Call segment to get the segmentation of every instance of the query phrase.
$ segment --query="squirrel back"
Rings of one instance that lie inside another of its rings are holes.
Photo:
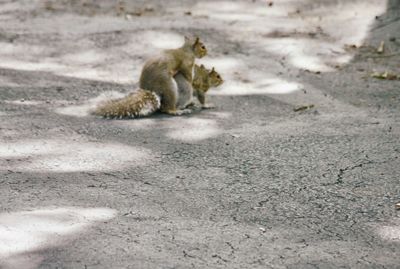
[[[91,114],[108,118],[135,118],[152,114],[160,108],[160,97],[156,93],[140,89],[122,98],[107,101],[97,106],[97,108]]]

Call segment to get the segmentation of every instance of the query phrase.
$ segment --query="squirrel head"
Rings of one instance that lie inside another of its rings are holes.
[[[212,87],[216,87],[220,85],[224,82],[220,74],[216,71],[215,70],[214,66],[211,71],[208,72],[209,80],[211,88]]]
[[[204,44],[200,41],[199,37],[197,37],[194,39],[190,39],[189,37],[185,36],[185,42],[184,46],[188,48],[193,52],[196,58],[201,58],[207,55],[207,50]]]
[[[223,80],[219,73],[213,68],[212,69],[212,70],[207,69],[202,63],[199,67],[199,65],[195,65],[194,82],[193,80],[196,89],[201,88],[203,92],[207,92],[210,87],[216,87],[222,84]]]

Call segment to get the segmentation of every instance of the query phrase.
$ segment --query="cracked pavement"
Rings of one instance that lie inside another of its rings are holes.
[[[400,74],[400,1],[276,1],[270,6],[263,1],[167,1],[127,1],[123,4],[111,1],[17,1],[5,0],[0,6],[0,268],[348,268],[399,268],[400,219],[394,205],[400,201],[399,167],[400,163],[400,80],[380,80],[369,76],[374,72],[388,71]],[[161,115],[135,120],[106,120],[87,115],[87,110],[102,98],[128,92],[135,88],[141,66],[147,57],[161,49],[179,44],[183,34],[201,35],[210,52],[203,63],[215,66],[226,82],[220,89],[211,90],[209,100],[218,107],[178,118]],[[383,55],[376,51],[381,41],[386,42]],[[313,104],[312,108],[295,112],[296,108]]]

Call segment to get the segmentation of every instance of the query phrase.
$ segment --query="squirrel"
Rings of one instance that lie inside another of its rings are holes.
[[[188,109],[181,109],[177,108],[178,100],[178,87],[174,77],[176,74],[180,73],[187,82],[188,87],[190,87],[192,83],[192,75],[195,58],[203,58],[207,53],[207,49],[198,37],[193,40],[185,36],[185,41],[183,46],[177,49],[171,49],[162,51],[161,55],[149,59],[145,64],[142,70],[139,83],[141,89],[153,92],[161,99],[160,111],[172,115],[180,115],[192,112]]]
[[[98,105],[92,113],[92,114],[108,118],[133,118],[150,115],[161,108],[161,102],[159,96],[155,93],[147,90],[139,89],[136,91],[131,93],[124,97],[117,99],[107,101]],[[212,87],[217,87],[223,83],[221,76],[217,73],[213,67],[211,71],[205,68],[203,65],[199,66],[195,65],[194,70],[194,78],[191,86],[187,86],[187,81],[183,74],[179,73],[174,77],[178,86],[184,88],[179,88],[179,93],[191,91],[192,96],[188,97],[186,96],[186,100],[179,100],[185,105],[181,106],[177,104],[175,105],[181,109],[184,109],[189,106],[194,104],[191,97],[196,94],[203,108],[206,108],[204,94]]]
[[[194,77],[192,85],[188,85],[185,79],[179,72],[174,78],[178,85],[178,100],[177,107],[183,109],[188,107],[195,106],[192,97],[193,95],[197,97],[203,109],[212,108],[216,107],[212,104],[206,104],[205,95],[208,90],[212,87],[217,87],[223,83],[223,80],[219,73],[215,71],[214,67],[209,71],[203,64],[199,65],[194,65]]]
[[[201,105],[201,106],[204,109],[212,108],[216,107],[211,103],[207,104],[206,103],[205,95],[210,88],[211,87],[218,87],[224,82],[220,74],[216,71],[214,67],[210,70],[206,69],[203,65],[198,66],[196,65],[194,69],[195,69],[195,73],[199,74],[193,82],[193,87],[195,90],[194,92]],[[208,73],[208,76],[204,75]]]

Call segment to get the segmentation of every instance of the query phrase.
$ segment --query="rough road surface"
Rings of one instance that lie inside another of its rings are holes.
[[[327,0],[231,1],[128,1],[122,2],[81,0],[44,1],[0,0],[0,269],[72,268],[400,268],[400,211],[396,211],[395,204],[400,201],[400,80],[374,79],[370,74],[389,72],[400,76],[400,1]],[[88,110],[100,100],[134,91],[143,61],[161,49],[179,46],[185,34],[199,35],[209,49],[209,55],[200,61],[209,67],[215,66],[227,82],[220,88],[212,91],[209,100],[218,107],[178,118],[161,115],[135,120],[106,120],[88,115]],[[384,40],[383,51],[377,50]]]

